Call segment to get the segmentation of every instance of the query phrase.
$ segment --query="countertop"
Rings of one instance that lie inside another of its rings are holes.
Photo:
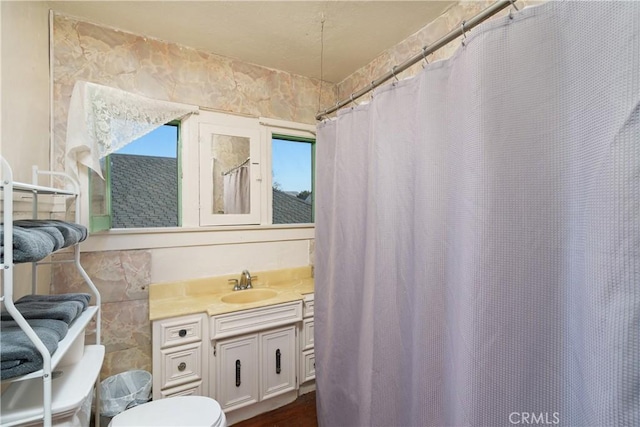
[[[149,317],[150,321],[192,314],[205,313],[209,316],[300,300],[306,295],[314,292],[314,280],[312,276],[312,267],[303,267],[279,270],[251,272],[251,276],[257,276],[252,282],[253,289],[271,289],[277,293],[274,297],[254,302],[233,304],[221,301],[224,295],[246,292],[246,290],[232,291],[233,285],[228,283],[228,279],[239,279],[240,274],[174,282],[151,284],[149,288]]]

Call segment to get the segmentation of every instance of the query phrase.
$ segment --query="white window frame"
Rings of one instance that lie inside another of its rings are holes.
[[[90,238],[83,243],[82,251],[125,250],[182,247],[206,245],[303,240],[314,239],[315,227],[314,223],[298,224],[272,224],[272,178],[271,141],[273,134],[295,136],[309,138],[316,138],[316,126],[277,119],[248,117],[202,110],[199,115],[192,115],[183,119],[180,126],[182,169],[182,227],[168,228],[116,229],[92,234]],[[254,128],[259,132],[261,184],[259,192],[260,198],[260,220],[258,225],[222,225],[200,226],[200,176],[199,129],[200,123],[211,123],[211,117],[217,118],[219,126],[239,129]],[[88,177],[81,167],[83,194],[88,194]]]

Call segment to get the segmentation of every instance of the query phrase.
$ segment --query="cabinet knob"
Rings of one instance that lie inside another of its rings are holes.
[[[187,333],[186,329],[182,329],[180,330],[179,331],[179,336],[181,337],[185,337]]]
[[[183,371],[186,369],[186,364],[185,362],[181,362],[178,366],[178,370],[182,372]]]

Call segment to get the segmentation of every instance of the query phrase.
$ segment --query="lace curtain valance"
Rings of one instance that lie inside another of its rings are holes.
[[[66,170],[77,177],[78,163],[90,168],[102,177],[99,160],[168,122],[198,111],[198,107],[194,106],[165,101],[156,100],[117,89],[79,80],[74,86],[69,109],[66,144]]]

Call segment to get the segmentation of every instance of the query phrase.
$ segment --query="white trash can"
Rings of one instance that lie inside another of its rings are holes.
[[[152,375],[148,371],[142,370],[132,370],[111,376],[102,381],[100,385],[100,406],[101,424],[108,425],[108,421],[113,417],[132,407],[148,402],[151,397]]]

